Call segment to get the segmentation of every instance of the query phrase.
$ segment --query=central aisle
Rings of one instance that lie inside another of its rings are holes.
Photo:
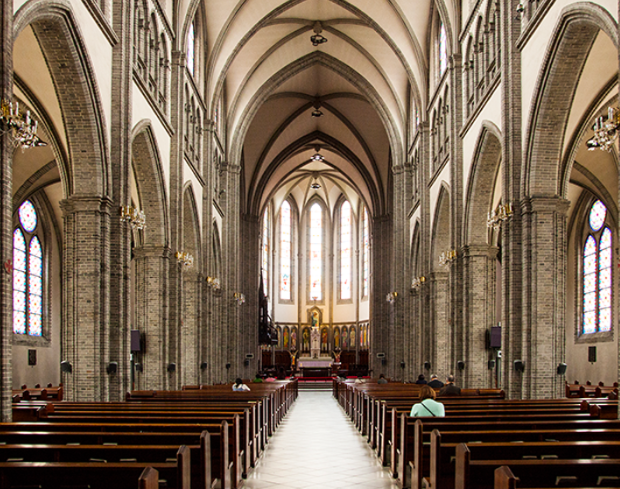
[[[397,489],[396,481],[390,477],[389,472],[380,465],[376,457],[363,438],[343,412],[330,392],[311,392],[301,391],[297,400],[269,442],[268,448],[255,469],[245,482],[244,487],[250,489],[276,488],[305,489],[319,488],[324,489]]]

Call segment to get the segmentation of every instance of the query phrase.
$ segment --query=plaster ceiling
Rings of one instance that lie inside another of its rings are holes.
[[[361,198],[374,216],[389,212],[387,193],[390,167],[401,163],[406,156],[407,134],[406,122],[413,92],[423,101],[426,93],[427,46],[432,0],[408,0],[206,0],[208,53],[206,90],[211,112],[224,93],[228,125],[226,145],[231,163],[242,165],[246,213],[258,215],[270,198],[293,195],[301,209],[316,191],[331,205],[336,190],[354,199]],[[328,42],[314,46],[309,38],[319,32]],[[318,152],[326,159],[318,165],[309,159]],[[318,108],[323,116],[314,118],[311,113]],[[320,189],[310,189],[312,182],[320,182]]]

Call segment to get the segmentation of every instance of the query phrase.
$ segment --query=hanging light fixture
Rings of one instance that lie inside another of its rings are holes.
[[[602,116],[596,119],[596,121],[593,126],[594,134],[593,138],[587,141],[586,144],[589,150],[602,149],[610,152],[618,135],[618,129],[620,125],[620,109],[611,107],[609,106],[607,120]]]
[[[120,218],[121,222],[128,222],[133,230],[141,230],[146,227],[145,222],[145,216],[144,212],[138,209],[134,208],[130,206],[124,206],[120,208]]]
[[[30,115],[30,110],[26,111],[25,119],[19,112],[19,102],[8,102],[2,99],[0,110],[0,134],[3,135],[8,132],[11,131],[14,142],[17,146],[21,146],[22,150],[48,145],[37,136],[38,125],[38,121],[34,120]]]
[[[315,34],[311,36],[310,40],[311,40],[313,46],[315,46],[315,47],[319,45],[327,42],[327,38],[321,35],[322,31],[322,27],[321,23],[317,21],[314,25],[313,30]]]

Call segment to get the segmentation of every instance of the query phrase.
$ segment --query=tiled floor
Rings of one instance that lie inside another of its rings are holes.
[[[341,409],[330,392],[300,392],[299,397],[269,442],[268,447],[254,470],[245,481],[244,487],[250,489],[278,488],[297,489],[347,489],[351,488],[364,489],[392,489],[397,488],[395,481],[390,477],[388,471],[379,464],[374,453]]]

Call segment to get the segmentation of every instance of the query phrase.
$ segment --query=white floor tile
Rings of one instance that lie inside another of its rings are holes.
[[[398,487],[395,480],[390,477],[387,469],[380,466],[374,453],[368,446],[363,438],[343,412],[330,392],[300,392],[299,397],[271,439],[267,448],[257,466],[244,483],[245,489],[274,489],[278,488],[299,489],[346,489],[354,487],[358,489],[394,489]]]

